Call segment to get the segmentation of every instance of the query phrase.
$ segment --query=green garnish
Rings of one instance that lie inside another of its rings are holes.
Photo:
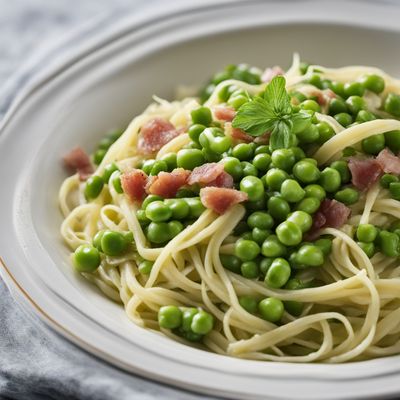
[[[290,97],[285,88],[285,78],[281,76],[275,76],[267,86],[262,97],[257,97],[243,104],[239,109],[232,123],[233,127],[242,129],[251,136],[260,136],[266,132],[271,131],[270,143],[271,149],[288,148],[294,145],[295,141],[295,135],[292,130],[294,124],[311,117],[307,114],[302,112],[294,112],[293,108],[290,102]]]

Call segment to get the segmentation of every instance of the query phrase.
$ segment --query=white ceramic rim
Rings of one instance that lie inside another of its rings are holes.
[[[1,273],[6,282],[13,281],[31,302],[45,320],[62,334],[90,352],[124,369],[178,386],[203,392],[239,398],[286,398],[288,393],[281,389],[286,384],[296,384],[297,389],[291,393],[292,398],[371,398],[377,396],[395,396],[400,390],[398,357],[376,360],[361,363],[351,363],[339,366],[329,365],[301,365],[278,363],[261,365],[257,362],[232,359],[192,349],[186,350],[196,355],[196,362],[184,358],[184,350],[172,357],[164,343],[160,349],[150,348],[151,340],[146,344],[133,343],[125,337],[119,336],[106,326],[99,325],[95,319],[82,313],[77,303],[53,291],[51,277],[41,277],[27,274],[20,266],[26,263],[37,262],[38,258],[31,258],[35,237],[30,215],[20,213],[29,209],[30,198],[20,184],[11,194],[16,202],[13,210],[2,209],[5,222],[0,229],[1,237],[5,239],[2,254],[7,265]],[[165,35],[162,41],[158,40],[158,46],[164,46],[182,40],[176,23],[198,14],[206,14],[210,21],[210,25],[203,31],[190,19],[191,30],[188,36],[194,37],[231,29],[227,21],[210,26],[213,19],[219,11],[238,13],[257,7],[265,7],[265,1],[250,1],[220,2],[211,6],[211,2],[194,2],[190,5],[167,10],[163,8],[124,19],[123,24],[116,25],[104,35],[97,36],[66,56],[56,65],[43,72],[40,77],[23,91],[10,108],[0,127],[0,148],[9,137],[14,121],[18,121],[21,111],[37,92],[44,91],[53,80],[74,67],[85,68],[86,60],[100,56],[105,52],[118,51],[119,47],[139,39],[143,42],[159,36],[162,31]],[[314,12],[311,16],[296,2],[269,2],[269,15],[259,13],[252,24],[314,23],[319,22],[366,26],[367,22],[371,28],[382,29],[381,22],[369,16],[383,13],[387,17],[384,29],[399,31],[396,15],[391,5],[382,6],[370,4],[360,9],[357,1],[346,2],[346,16],[341,13],[337,1],[333,6],[326,2],[322,8],[314,4]],[[281,10],[289,3],[293,12],[285,15]],[[28,182],[31,171],[24,171],[24,183]],[[4,214],[13,211],[12,219]],[[94,347],[93,343],[101,343],[101,347]],[[16,242],[21,247],[15,252]],[[152,365],[158,365],[157,370],[152,369]],[[266,386],[265,378],[270,378]],[[27,241],[26,235],[32,235]],[[47,260],[42,254],[41,260]]]

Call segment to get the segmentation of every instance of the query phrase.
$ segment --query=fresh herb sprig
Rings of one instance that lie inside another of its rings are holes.
[[[299,123],[303,120],[311,117],[307,114],[302,112],[295,112],[290,102],[290,97],[287,92],[285,86],[286,82],[284,77],[280,76],[275,76],[267,86],[262,96],[255,97],[241,106],[232,122],[233,127],[242,129],[248,134],[252,136],[260,136],[267,132],[271,132],[270,141],[270,146],[272,150],[283,148],[288,148],[294,145],[296,141],[295,134],[292,132],[294,124]]]

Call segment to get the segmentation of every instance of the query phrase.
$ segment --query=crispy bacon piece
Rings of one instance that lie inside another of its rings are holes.
[[[352,177],[352,184],[358,189],[363,191],[369,188],[378,180],[382,173],[382,169],[380,163],[375,159],[371,158],[362,160],[362,159],[351,158],[348,164]]]
[[[157,195],[166,198],[172,198],[176,196],[177,191],[188,183],[188,179],[190,175],[190,171],[188,171],[182,168],[178,168],[170,172],[161,172],[156,176],[150,178],[147,185],[146,189],[148,193]]]
[[[76,147],[73,149],[63,157],[64,165],[70,170],[72,170],[78,173],[80,180],[86,180],[94,171],[89,155],[80,147]]]
[[[233,180],[232,176],[225,172],[223,164],[217,163],[206,163],[201,166],[197,167],[192,171],[188,180],[188,184],[191,185],[198,183],[202,186],[211,186],[231,188],[233,187]]]
[[[248,198],[247,194],[234,189],[211,187],[207,187],[200,190],[200,198],[203,205],[207,208],[211,209],[219,214],[223,214],[232,206],[247,200]]]
[[[313,223],[311,229],[307,232],[306,237],[307,240],[315,240],[320,234],[320,230],[325,227],[340,228],[347,220],[351,214],[351,210],[346,206],[342,203],[338,201],[329,199],[324,199],[318,211],[314,214],[313,219]]]
[[[133,169],[132,171],[126,172],[121,175],[121,183],[124,193],[127,194],[131,201],[136,202],[141,202],[144,198],[146,194],[145,190],[148,178],[146,174],[142,171],[138,169]]]
[[[261,77],[261,81],[267,83],[271,81],[274,77],[280,75],[284,75],[284,70],[279,66],[275,66],[271,68],[266,68]]]
[[[231,122],[234,118],[236,114],[236,112],[234,108],[226,106],[215,106],[213,110],[215,118],[218,120],[226,121],[227,122]]]
[[[226,122],[225,127],[225,134],[233,139],[234,142],[242,142],[249,143],[254,142],[258,144],[265,144],[269,143],[270,133],[271,132],[267,132],[260,136],[256,137],[247,134],[242,130],[238,128],[233,128],[231,124]]]
[[[380,152],[376,158],[376,159],[380,166],[382,170],[386,173],[392,173],[398,175],[400,175],[400,158],[392,153],[387,147]]]
[[[138,151],[143,154],[150,154],[155,152],[162,148],[164,145],[180,134],[180,131],[176,129],[172,123],[165,119],[156,117],[143,125],[140,131],[138,143]]]

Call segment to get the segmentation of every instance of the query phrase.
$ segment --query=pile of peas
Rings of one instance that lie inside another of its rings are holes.
[[[144,200],[141,207],[136,214],[138,219],[145,231],[147,238],[151,243],[156,245],[165,244],[180,233],[186,226],[190,224],[202,214],[205,208],[198,197],[190,197],[170,199],[164,199],[159,196],[150,194]]]
[[[93,238],[92,244],[84,244],[79,246],[75,251],[73,255],[73,263],[77,272],[94,272],[99,267],[101,260],[101,253],[102,253],[108,256],[119,256],[123,254],[127,251],[133,240],[133,236],[132,232],[120,232],[109,230],[100,230]]]
[[[173,330],[173,332],[191,342],[198,342],[213,329],[214,323],[214,319],[211,314],[201,309],[190,307],[179,307],[172,305],[160,307],[158,314],[158,322],[160,327],[163,328]]]
[[[221,82],[226,80],[233,79],[245,82],[251,84],[261,84],[261,75],[262,71],[255,67],[252,67],[246,64],[239,64],[237,65],[229,65],[222,71],[218,72],[213,76],[209,82],[202,90],[200,94],[200,98],[202,102],[205,102],[210,96],[213,92],[216,86]]]

